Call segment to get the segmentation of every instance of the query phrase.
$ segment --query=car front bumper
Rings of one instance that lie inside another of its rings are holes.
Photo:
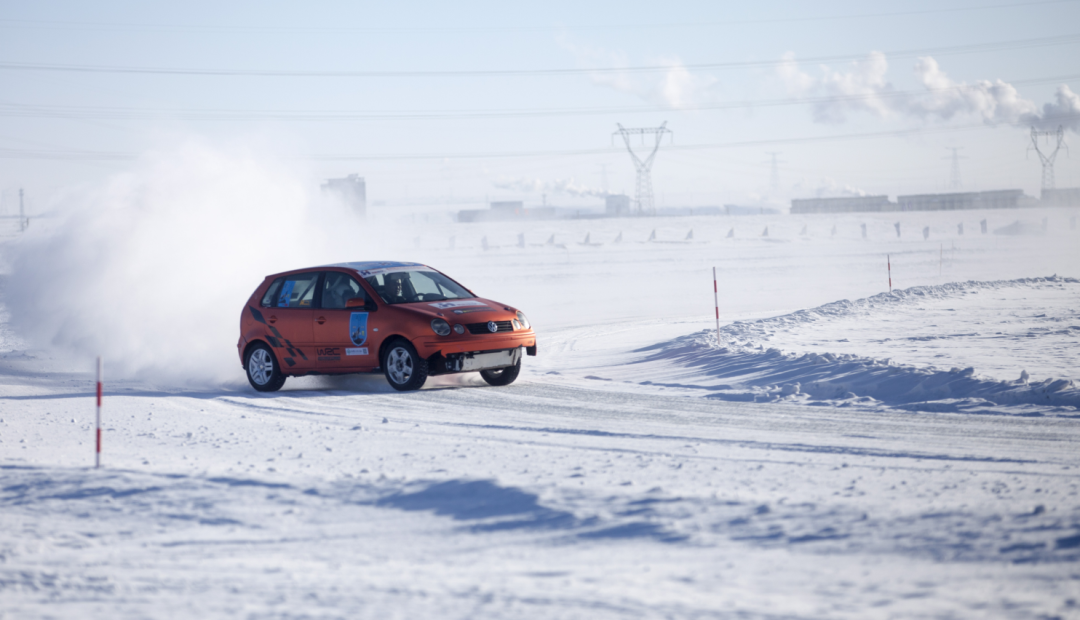
[[[421,357],[426,358],[439,355],[446,357],[456,354],[507,350],[523,347],[530,351],[530,355],[535,354],[536,336],[532,329],[486,335],[477,335],[467,334],[442,337],[436,336],[426,336],[413,340],[412,343]]]

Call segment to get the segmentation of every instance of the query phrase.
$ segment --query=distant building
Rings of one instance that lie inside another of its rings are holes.
[[[490,209],[480,209],[462,210],[458,212],[457,221],[464,222],[508,221],[517,220],[533,220],[554,219],[556,216],[554,207],[541,207],[525,208],[523,201],[496,201],[490,203]]]
[[[1023,190],[999,190],[995,191],[934,194],[910,195],[897,197],[897,206],[899,211],[928,211],[951,210],[996,209],[1016,208],[1025,206]]]
[[[879,196],[862,196],[823,198],[799,199],[792,199],[791,214],[826,213],[875,212],[896,210],[896,205],[888,200],[888,196],[881,195]]]
[[[766,215],[779,214],[778,210],[773,208],[761,206],[743,206],[731,204],[724,204],[722,214],[730,216],[753,215]],[[716,213],[719,214],[719,209]]]
[[[321,187],[323,194],[335,197],[362,217],[366,217],[366,186],[365,179],[355,174],[350,174],[346,178],[336,179],[328,179]]]
[[[605,214],[611,217],[626,216],[631,214],[631,201],[629,196],[625,195],[607,195],[605,201]]]
[[[890,201],[887,196],[872,196],[800,199],[792,200],[791,214],[914,211],[970,210],[977,209],[1002,209],[1028,207],[1036,205],[1034,199],[1024,195],[1022,190],[997,190],[993,191],[910,195],[898,196],[896,202]]]
[[[507,215],[513,215],[521,213],[524,209],[524,201],[497,201],[490,203],[490,208],[494,211]]]
[[[1041,203],[1045,206],[1076,207],[1080,207],[1080,188],[1062,188],[1058,189],[1043,189],[1041,193]]]

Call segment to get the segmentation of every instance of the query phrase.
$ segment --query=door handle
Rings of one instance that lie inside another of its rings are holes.
[[[269,324],[270,323],[274,323],[277,321],[277,317],[273,315],[272,315],[268,317]]]
[[[322,316],[321,316],[316,319],[317,321],[320,325],[325,323],[326,322],[326,318]]]

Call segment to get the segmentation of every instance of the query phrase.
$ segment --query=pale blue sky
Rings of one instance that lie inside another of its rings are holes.
[[[964,189],[1022,188],[1037,196],[1041,170],[1034,154],[1027,154],[1029,123],[1062,85],[1080,92],[1080,2],[946,1],[931,2],[822,2],[510,3],[184,2],[3,2],[0,6],[0,185],[6,192],[23,185],[41,194],[66,185],[92,182],[131,165],[108,156],[133,156],[194,135],[221,144],[249,144],[278,153],[317,178],[357,172],[368,179],[370,200],[519,198],[538,202],[541,185],[600,188],[604,169],[610,190],[634,190],[630,158],[610,141],[616,123],[636,127],[667,123],[674,132],[674,148],[662,147],[653,172],[658,201],[667,206],[748,203],[854,190],[891,195],[949,190],[949,146],[961,146]],[[218,75],[109,72],[116,68],[264,71],[275,75]],[[1080,186],[1080,156],[1058,157],[1058,186]],[[665,67],[659,71],[548,74],[546,70],[641,67]],[[780,151],[780,192],[769,189],[769,151]],[[596,200],[550,191],[549,202],[587,204]],[[313,72],[400,72],[392,76],[354,75],[313,76]],[[980,80],[1015,82],[1016,102],[1006,86],[979,87]],[[829,61],[779,65],[784,56]],[[910,134],[836,139],[854,134],[885,134],[909,130]],[[310,159],[327,155],[370,159]],[[919,57],[935,59],[937,73]],[[1074,130],[1066,140],[1080,146]]]

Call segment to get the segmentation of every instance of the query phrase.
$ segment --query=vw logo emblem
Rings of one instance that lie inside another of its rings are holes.
[[[498,331],[498,325],[493,321],[489,321],[487,325],[488,331],[494,333]]]

